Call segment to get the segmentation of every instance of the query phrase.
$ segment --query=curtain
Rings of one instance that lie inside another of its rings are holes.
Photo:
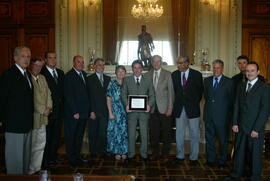
[[[172,15],[173,33],[173,39],[172,43],[177,57],[181,55],[188,55],[188,45],[189,37],[188,39],[189,33],[188,35],[189,30],[188,27],[189,27],[190,7],[190,1],[188,0],[171,0]]]
[[[113,64],[115,63],[116,50],[117,42],[117,28],[118,6],[118,0],[103,0],[103,57],[105,60],[105,61],[110,63]]]

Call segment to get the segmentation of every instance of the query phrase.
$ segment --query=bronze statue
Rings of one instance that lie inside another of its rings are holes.
[[[150,33],[146,32],[146,25],[142,25],[141,29],[142,33],[138,35],[138,42],[139,40],[137,55],[138,53],[138,59],[142,61],[143,61],[144,67],[146,67],[150,66],[150,61],[152,56],[151,53],[154,49],[155,48],[153,43],[153,39]]]

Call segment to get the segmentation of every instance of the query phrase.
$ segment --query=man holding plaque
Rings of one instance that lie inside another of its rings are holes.
[[[154,105],[155,100],[154,95],[154,90],[151,78],[145,75],[142,75],[143,66],[140,60],[135,60],[132,64],[133,75],[129,76],[124,79],[122,90],[122,96],[123,104],[126,106],[128,125],[129,147],[128,158],[132,160],[135,156],[136,133],[137,123],[139,123],[141,140],[141,145],[140,154],[142,159],[146,162],[148,155],[148,151],[147,147],[148,143],[148,121],[150,114],[150,110]]]

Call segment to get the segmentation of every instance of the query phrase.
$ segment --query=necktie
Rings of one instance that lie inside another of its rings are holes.
[[[104,83],[103,79],[103,75],[100,75],[100,82],[103,88],[103,83]]]
[[[252,86],[252,84],[250,83],[248,83],[248,87],[246,91],[247,93],[251,90]]]
[[[29,78],[26,71],[24,71],[24,76],[26,79],[28,83],[30,90],[32,88]]]
[[[58,83],[58,78],[55,72],[55,70],[52,71],[54,80],[55,80],[56,84]]]
[[[85,80],[83,76],[82,72],[80,72],[80,76],[83,81],[84,85],[85,84]]]
[[[214,78],[215,80],[213,88],[215,91],[218,87],[218,78],[216,77]]]
[[[184,90],[186,87],[187,81],[185,75],[185,73],[183,73],[182,82],[182,86]]]
[[[136,80],[136,84],[139,85],[140,84],[139,79],[137,76]]]
[[[159,72],[155,71],[154,80],[154,87],[156,91],[158,80],[158,73]]]
[[[36,81],[39,86],[39,84],[38,77],[36,77]]]

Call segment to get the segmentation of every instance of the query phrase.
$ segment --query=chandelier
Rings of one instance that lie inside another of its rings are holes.
[[[131,15],[136,18],[141,19],[155,19],[160,17],[163,13],[163,7],[156,4],[158,0],[137,0],[138,4],[139,2],[138,6],[136,5],[133,6],[131,10]]]
[[[84,4],[85,7],[91,6],[95,6],[99,5],[101,0],[82,0]]]

